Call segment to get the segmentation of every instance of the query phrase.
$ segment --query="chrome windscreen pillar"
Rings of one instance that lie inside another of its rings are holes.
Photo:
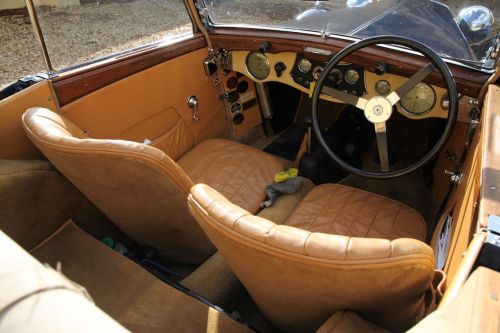
[[[55,71],[52,65],[48,52],[41,28],[39,23],[34,4],[33,5],[33,0],[25,0],[31,23],[34,33],[36,37],[41,48],[44,59],[45,65],[46,65],[49,77],[54,77]]]

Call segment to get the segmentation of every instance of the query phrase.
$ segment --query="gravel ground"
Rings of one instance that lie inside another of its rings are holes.
[[[168,36],[173,36],[188,33],[191,29],[187,13],[181,0],[102,0],[98,2],[94,0],[80,0],[83,5],[61,8],[42,6],[37,8],[40,23],[44,32],[47,45],[54,67],[63,68],[99,57],[156,41]],[[35,39],[26,12],[20,11],[0,14],[0,89],[21,76],[45,70],[40,51]],[[211,0],[217,9],[217,3],[224,3],[224,10],[217,13],[226,17],[238,17],[246,23],[256,23],[267,22],[271,24],[286,21],[312,6],[313,2],[290,0],[234,0],[235,5],[228,4],[227,0]],[[494,10],[496,32],[500,34],[500,6],[496,0],[443,0],[455,14],[466,5],[483,4]],[[345,0],[331,0],[326,5],[332,8],[345,5]],[[260,15],[254,15],[257,7]]]
[[[64,68],[93,59],[156,41],[169,36],[183,35],[190,32],[192,28],[188,15],[181,0],[114,0],[98,3],[94,2],[80,6],[60,7],[61,8],[43,6],[36,8],[53,66],[57,69]],[[27,14],[22,11],[13,15],[0,16],[0,43],[1,47],[0,58],[0,88],[8,84],[19,77],[45,70],[42,56],[32,30]]]

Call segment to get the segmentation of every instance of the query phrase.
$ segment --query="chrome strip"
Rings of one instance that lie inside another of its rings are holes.
[[[330,56],[332,55],[332,51],[324,49],[313,47],[307,46],[305,47],[304,48],[304,52],[308,53],[312,53],[326,56]]]

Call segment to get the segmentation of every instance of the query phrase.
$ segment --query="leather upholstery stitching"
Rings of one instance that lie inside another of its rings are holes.
[[[407,237],[423,240],[422,231],[426,226],[420,214],[410,207],[385,197],[357,189],[351,188],[336,184],[325,184],[316,187],[304,197],[285,221],[285,225],[292,226],[314,232],[323,232],[348,236],[368,238],[387,238],[392,239],[407,234]],[[395,229],[399,231],[394,233]]]
[[[399,220],[398,218],[400,214],[402,209],[402,205],[400,205],[398,211],[398,212],[395,216],[393,220],[393,223],[391,224],[391,228],[388,234],[389,236],[392,235],[392,232],[396,223],[397,220]]]
[[[364,236],[365,237],[367,237],[371,230],[381,211],[383,206],[386,203],[382,202],[377,208],[377,210],[376,214],[373,214],[373,216]],[[365,202],[366,204],[366,201]],[[390,233],[389,234],[390,236]]]
[[[348,240],[347,244],[345,248],[345,251],[344,260],[347,260],[347,258],[350,248],[352,237],[349,237]]]
[[[328,232],[330,232],[332,227],[334,223],[337,219],[338,215],[341,214],[342,210],[342,207],[332,219],[330,223],[328,228],[327,229]],[[332,191],[332,193],[327,202],[329,202],[333,197],[333,196],[337,194],[338,190],[338,188],[335,188],[335,191]]]
[[[302,248],[302,252],[305,256],[306,254],[306,248],[309,240],[313,233],[309,233],[305,241],[304,240],[304,244]]]
[[[313,266],[317,265],[327,267],[335,266],[337,268],[351,270],[352,264],[356,264],[357,268],[371,270],[373,266],[390,264],[399,265],[401,261],[421,260],[428,261],[432,267],[434,264],[434,255],[427,254],[423,252],[406,254],[398,256],[387,256],[369,259],[328,259],[312,256],[307,256],[280,249],[267,243],[253,239],[240,232],[235,231],[222,224],[207,211],[203,207],[194,197],[191,193],[188,198],[189,207],[194,214],[198,221],[203,223],[208,220],[211,223],[206,223],[206,226],[217,229],[222,232],[235,241],[245,246],[248,246],[255,250],[277,256],[281,258],[293,260],[302,264]],[[348,238],[349,244],[353,237]],[[414,263],[408,262],[408,265],[414,265]],[[276,225],[271,229],[275,229]],[[428,249],[432,252],[432,249]]]

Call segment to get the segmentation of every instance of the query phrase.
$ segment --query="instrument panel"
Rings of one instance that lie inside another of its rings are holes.
[[[326,78],[325,85],[360,97],[366,94],[364,74],[364,71],[362,67],[352,64],[339,64],[334,68]],[[290,74],[294,82],[309,90],[312,82],[317,81],[319,77],[322,73],[326,63],[308,59],[302,55],[298,55]]]
[[[305,55],[292,52],[272,53],[267,53],[243,51],[232,51],[232,64],[233,70],[248,76],[258,82],[274,81],[283,83],[294,87],[310,95],[314,87],[314,83],[320,76],[326,63],[313,60]],[[328,75],[325,85],[367,99],[376,96],[385,96],[405,82],[408,78],[386,72],[377,74],[366,70],[359,65],[347,63],[340,63]],[[396,106],[397,111],[411,119],[419,119],[431,117],[446,118],[448,114],[448,101],[446,89],[421,82],[401,100]],[[327,95],[320,95],[322,99],[334,102],[341,102]]]

